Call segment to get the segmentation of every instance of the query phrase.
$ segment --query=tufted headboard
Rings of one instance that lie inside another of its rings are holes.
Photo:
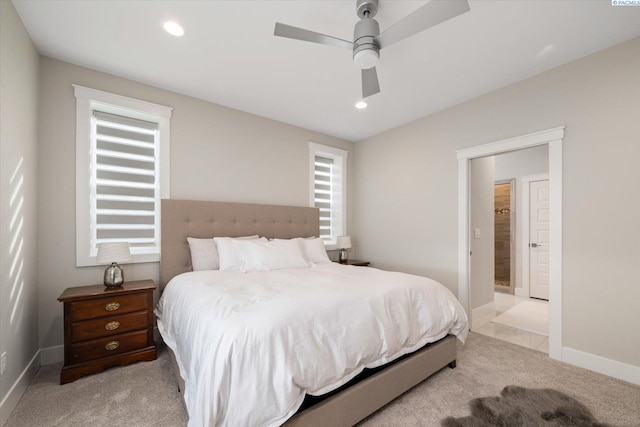
[[[238,203],[163,199],[161,203],[161,254],[160,273],[161,289],[176,275],[192,270],[190,252],[186,237],[206,238],[219,237],[236,237],[256,234],[269,238],[286,238],[319,236],[319,212],[318,208]]]

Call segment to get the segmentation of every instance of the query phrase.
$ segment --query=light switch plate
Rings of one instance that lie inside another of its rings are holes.
[[[478,239],[479,238],[481,237],[481,232],[479,228],[475,228],[474,231],[474,238]]]

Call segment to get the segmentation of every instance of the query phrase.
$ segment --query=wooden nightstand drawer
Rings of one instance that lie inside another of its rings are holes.
[[[79,301],[71,303],[71,321],[76,322],[76,321],[99,318],[101,317],[133,312],[143,310],[147,308],[147,296],[143,293],[128,295],[116,295],[104,298],[95,299],[87,301]]]
[[[98,338],[115,335],[123,333],[148,328],[148,310],[116,316],[111,316],[94,320],[88,320],[72,324],[72,342],[75,343]]]
[[[108,337],[72,345],[71,352],[72,362],[77,363],[101,358],[143,348],[147,346],[147,329]]]

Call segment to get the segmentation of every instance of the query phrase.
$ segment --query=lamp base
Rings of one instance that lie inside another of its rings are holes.
[[[118,263],[113,262],[112,264],[105,269],[104,278],[104,283],[105,287],[109,288],[120,287],[124,282],[124,273],[122,267],[117,264]]]
[[[339,257],[339,263],[346,263],[348,260],[348,254],[347,249],[343,249],[345,248],[341,249],[340,248]]]

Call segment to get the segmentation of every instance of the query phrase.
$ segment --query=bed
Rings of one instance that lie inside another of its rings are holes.
[[[318,236],[319,216],[316,208],[166,199],[162,201],[162,233],[161,290],[166,288],[158,307],[159,329],[169,349],[174,370],[190,416],[190,425],[218,425],[352,426],[443,367],[455,367],[456,353],[455,333],[463,341],[469,328],[466,316],[457,301],[439,290],[442,286],[424,278],[332,263],[314,265],[308,269],[287,269],[265,272],[193,271],[187,237],[241,236],[256,235],[279,239]],[[440,326],[418,334],[400,320],[396,326],[386,318],[385,312],[398,313],[405,309],[389,308],[388,301],[380,305],[378,296],[389,293],[393,305],[404,298],[408,314],[433,311],[409,306],[429,302],[446,308],[441,321],[424,319]],[[248,300],[252,315],[263,310],[256,320],[247,320],[252,334],[268,336],[275,340],[274,351],[261,341],[245,338],[247,325],[237,326],[239,317],[220,317],[225,310],[235,316],[247,307]],[[376,327],[389,337],[378,340],[382,348],[397,337],[402,342],[398,348],[384,348],[374,355],[362,337],[371,335]],[[318,318],[308,316],[307,310],[296,309],[292,294],[302,299],[301,307],[317,306]],[[308,335],[322,338],[301,341],[293,334],[313,330]],[[272,391],[256,399],[250,386],[255,382],[255,389]],[[275,326],[262,327],[265,318],[274,318]],[[333,343],[333,336],[341,335],[345,329],[345,341]],[[391,282],[409,281],[405,289]],[[188,316],[200,309],[197,322]],[[341,317],[352,311],[358,315],[348,319]],[[435,292],[424,298],[414,292]],[[336,285],[343,278],[353,285]],[[213,344],[205,343],[204,335],[210,336]],[[331,350],[324,355],[322,344]],[[230,355],[223,361],[220,355]]]

